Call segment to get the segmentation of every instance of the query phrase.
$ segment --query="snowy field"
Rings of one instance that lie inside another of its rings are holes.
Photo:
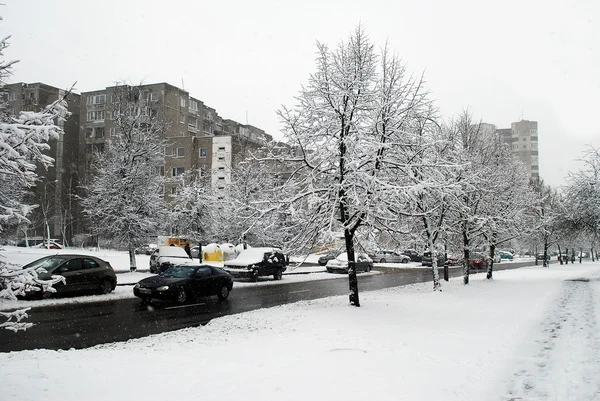
[[[494,281],[486,281],[483,274],[472,276],[470,285],[464,287],[459,278],[443,284],[443,293],[432,293],[429,283],[361,293],[362,308],[349,307],[345,295],[254,311],[213,320],[207,326],[182,330],[119,343],[107,344],[84,350],[57,351],[39,350],[0,354],[2,399],[11,400],[111,400],[116,399],[243,400],[475,400],[600,400],[600,264],[588,262],[583,264],[554,265],[550,268],[534,267],[496,272]]]

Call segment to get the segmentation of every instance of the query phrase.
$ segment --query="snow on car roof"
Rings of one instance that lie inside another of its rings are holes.
[[[159,249],[158,253],[159,257],[181,257],[190,258],[187,254],[184,249],[178,246],[160,246]]]
[[[236,259],[232,260],[226,262],[226,264],[235,265],[245,265],[262,262],[265,253],[277,252],[281,252],[280,248],[264,247],[260,247],[258,248],[249,248],[241,251]]]

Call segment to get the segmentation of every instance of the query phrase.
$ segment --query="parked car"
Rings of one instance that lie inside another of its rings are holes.
[[[407,256],[414,262],[421,262],[422,260],[422,254],[417,251],[412,249],[408,249],[401,252],[402,254]]]
[[[428,252],[424,252],[422,258],[421,263],[422,261],[422,266],[426,266],[431,267],[432,265],[432,259],[431,252],[426,251]],[[445,258],[443,253],[438,253],[437,262],[437,266],[439,267],[443,266],[445,262]]]
[[[149,243],[141,246],[135,249],[135,253],[140,254],[150,255],[158,248],[158,244]]]
[[[224,270],[230,274],[235,278],[248,278],[255,281],[261,276],[273,276],[275,280],[282,280],[282,274],[287,268],[288,259],[279,248],[265,247],[259,247],[257,248],[249,248],[241,251],[237,258],[230,260],[224,262]]]
[[[173,265],[190,265],[194,264],[193,259],[185,252],[184,248],[177,246],[160,246],[151,254],[149,264],[151,274],[152,273],[159,273],[166,270],[169,267]]]
[[[117,279],[114,270],[109,262],[94,256],[73,254],[58,254],[41,258],[22,267],[23,269],[34,268],[38,273],[39,280],[49,280],[53,276],[59,275],[65,277],[65,283],[60,282],[52,286],[58,294],[72,294],[85,293],[93,291],[102,294],[106,294],[111,292],[116,288]],[[53,294],[48,292],[44,293],[41,286],[35,286],[27,290],[27,297],[46,297]]]
[[[400,254],[394,251],[386,250],[378,250],[374,251],[368,252],[368,255],[373,261],[381,263],[407,263],[411,260],[410,256]]]
[[[324,266],[328,263],[327,262],[333,259],[334,259],[342,253],[341,249],[336,251],[332,251],[318,258],[318,263],[320,266]]]
[[[488,256],[482,253],[472,253],[470,256],[469,260],[470,264],[470,268],[476,270],[483,270],[488,268]]]
[[[141,298],[144,303],[149,303],[153,299],[168,300],[172,300],[183,304],[191,298],[196,299],[203,296],[217,295],[220,300],[226,299],[233,287],[233,281],[230,275],[222,269],[213,266],[205,265],[194,266],[182,265],[173,265],[157,276],[152,276],[139,281],[134,287],[133,291],[135,296]]]
[[[506,251],[500,251],[496,252],[498,253],[501,259],[512,260],[514,259],[514,255],[510,252]]]
[[[538,253],[536,256],[536,260],[543,261],[544,259],[544,253],[542,252],[543,253]],[[549,253],[547,254],[546,255],[546,260],[549,261],[550,261],[551,257]]]
[[[343,252],[334,259],[330,260],[326,265],[327,273],[348,273],[349,266],[348,265],[348,256],[346,252]],[[355,253],[355,268],[357,272],[368,272],[372,270],[373,266],[373,261],[367,254],[361,253]]]
[[[463,259],[463,255],[450,254],[449,253],[447,258],[449,267],[450,266],[458,266],[462,264],[464,257]]]

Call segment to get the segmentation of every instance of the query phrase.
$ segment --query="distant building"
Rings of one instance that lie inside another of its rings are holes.
[[[538,123],[535,121],[522,120],[520,121],[511,123],[511,128],[497,129],[496,132],[499,138],[510,145],[514,155],[525,164],[531,180],[539,181],[539,161],[538,138]]]
[[[47,214],[50,225],[50,234],[53,238],[62,239],[63,235],[68,238],[76,230],[77,220],[73,217],[77,215],[76,204],[73,199],[79,180],[76,167],[79,150],[78,134],[79,126],[80,96],[72,92],[67,99],[67,107],[71,115],[65,122],[55,122],[64,130],[57,140],[53,139],[49,141],[50,149],[45,153],[54,159],[54,164],[46,171],[39,165],[36,172],[41,179],[33,190],[33,203],[40,204],[30,217],[32,224],[28,226],[28,236],[47,235],[43,226],[43,214]],[[40,111],[66,94],[64,90],[42,83],[14,83],[4,85],[7,101],[12,113],[17,115],[22,111]]]

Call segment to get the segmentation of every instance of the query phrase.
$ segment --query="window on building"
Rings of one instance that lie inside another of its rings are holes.
[[[165,174],[165,168],[164,166],[160,166],[158,170],[158,174],[161,176],[164,176]]]
[[[188,118],[188,125],[189,127],[194,129],[197,128],[197,118],[190,116]]]
[[[172,176],[175,177],[183,175],[185,172],[185,171],[184,167],[174,167],[172,170]]]
[[[15,92],[11,92],[9,93],[8,94],[8,101],[15,101],[17,98],[17,94]]]
[[[202,158],[207,158],[207,149],[205,148],[200,148],[199,151],[199,157]]]
[[[181,97],[180,100],[180,105],[181,107],[185,107],[186,105],[186,99],[183,97]]]
[[[91,128],[86,128],[85,130],[85,134],[86,138],[92,138],[93,136],[93,129]]]
[[[149,109],[149,116],[152,118],[156,117],[158,113],[158,110],[153,108]]]
[[[120,96],[116,95],[111,95],[111,101],[113,104],[120,103]]]
[[[218,180],[223,181],[225,180],[225,177],[218,177]]]
[[[172,187],[171,190],[171,195],[176,195],[177,193],[177,187]]]
[[[208,124],[204,124],[203,126],[203,130],[205,134],[212,135],[213,131],[213,129],[212,125]]]
[[[185,116],[182,114],[180,114],[180,118],[179,120],[181,124],[185,124]]]
[[[200,168],[199,172],[200,176],[201,177],[205,177],[207,174],[207,167],[206,165],[202,165]]]
[[[190,100],[189,105],[189,109],[193,111],[198,111],[198,103],[196,101],[192,100]]]
[[[160,94],[156,92],[155,92],[148,94],[148,100],[151,101],[158,101],[160,98]]]
[[[104,127],[98,127],[94,128],[94,137],[99,138],[103,138],[105,134],[105,130]]]
[[[100,94],[102,95],[96,95],[92,97],[92,104],[95,105],[105,104],[106,102],[106,95],[104,94]]]
[[[116,136],[116,129],[115,127],[111,127],[109,130],[109,136],[112,137]]]
[[[221,151],[225,151],[225,147],[219,147],[218,150]]]
[[[105,112],[102,110],[98,111],[91,111],[87,112],[87,121],[100,121],[105,119]]]
[[[223,157],[218,157],[218,161],[223,161],[226,159]]]
[[[176,149],[176,154],[173,156],[178,157],[185,157],[185,148],[181,147],[177,148]]]
[[[218,170],[225,170],[225,167],[221,166],[222,167],[218,167]]]

